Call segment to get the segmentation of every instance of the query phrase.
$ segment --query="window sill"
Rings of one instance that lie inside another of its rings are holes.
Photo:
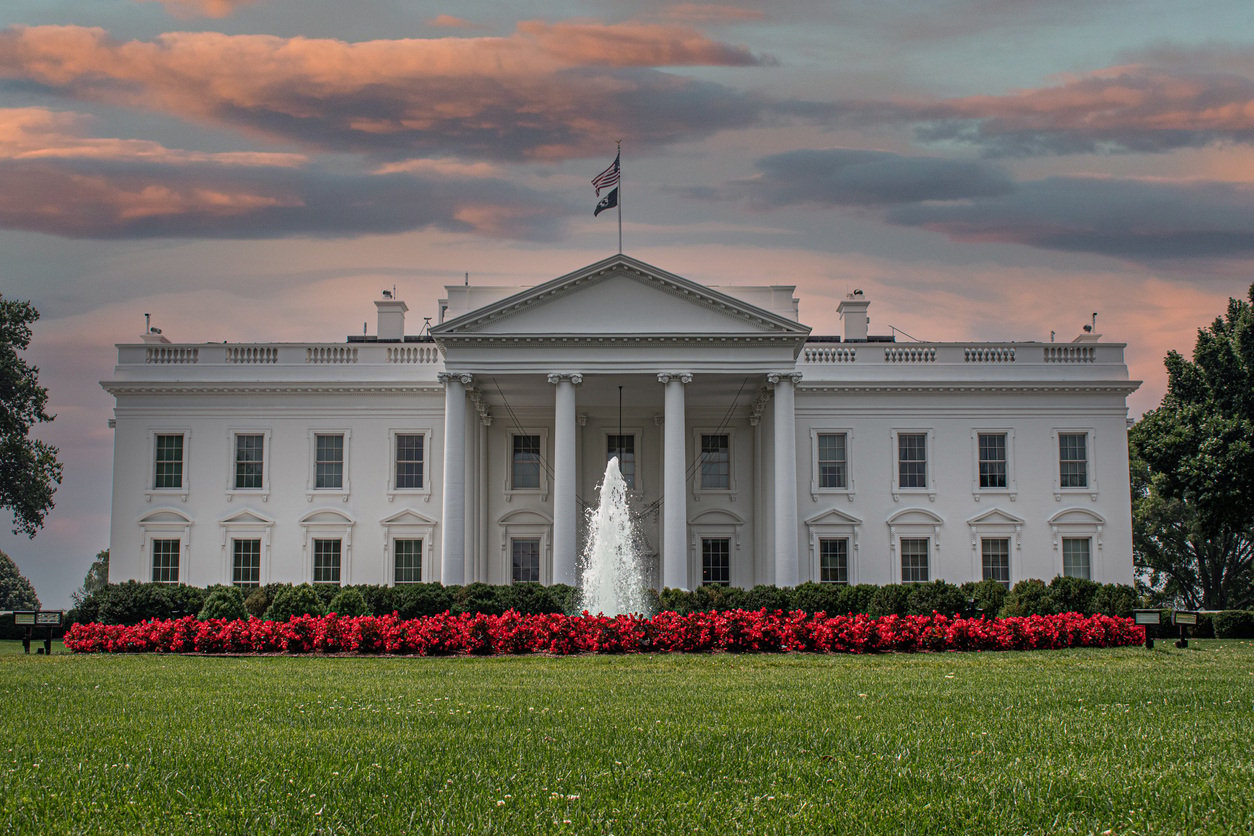
[[[894,502],[900,502],[902,496],[911,497],[916,497],[927,496],[930,503],[936,500],[936,491],[928,488],[893,488],[891,492],[892,496]]]
[[[854,501],[856,491],[852,488],[818,488],[812,487],[810,491],[812,501],[818,502],[820,496],[845,496],[850,502]]]
[[[403,497],[410,498],[421,497],[424,502],[430,502],[431,497],[431,493],[430,489],[392,489],[387,492],[388,502],[394,502],[397,497]]]
[[[145,492],[146,502],[152,502],[154,498],[160,498],[168,500],[178,496],[180,501],[184,502],[188,501],[189,489],[185,487],[177,489],[150,489]]]
[[[313,502],[315,498],[328,499],[339,497],[342,502],[348,503],[350,495],[350,490],[324,489],[306,490],[307,502]]]
[[[259,497],[263,503],[268,502],[270,492],[267,487],[262,489],[235,489],[226,491],[226,498],[227,502],[231,502],[237,498],[244,498]]]
[[[973,491],[972,495],[974,502],[980,502],[983,497],[1007,497],[1011,503],[1017,501],[1017,489],[1009,488],[981,488]]]

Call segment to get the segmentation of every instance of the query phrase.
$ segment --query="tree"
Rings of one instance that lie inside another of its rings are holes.
[[[1230,298],[1227,313],[1199,332],[1191,362],[1172,350],[1167,356],[1168,390],[1158,408],[1145,414],[1129,433],[1132,472],[1135,563],[1153,588],[1190,605],[1218,609],[1244,605],[1254,601],[1254,285],[1250,286],[1249,302]]]
[[[4,552],[0,550],[0,610],[31,610],[40,608],[40,603],[34,587],[28,579],[22,575],[16,563]]]
[[[98,552],[85,577],[81,589],[73,593],[72,597],[76,606],[88,597],[103,589],[108,583],[109,549],[105,548]]]
[[[0,508],[9,509],[13,514],[14,533],[24,533],[33,538],[53,504],[53,495],[62,478],[62,466],[57,459],[58,450],[49,444],[28,437],[34,424],[54,420],[46,411],[47,390],[38,384],[38,369],[26,363],[17,353],[29,346],[32,332],[31,323],[38,319],[38,313],[29,302],[6,299],[0,296]]]

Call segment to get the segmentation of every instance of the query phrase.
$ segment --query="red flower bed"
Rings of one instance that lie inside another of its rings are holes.
[[[1134,625],[1131,619],[1073,613],[997,619],[965,619],[939,615],[872,618],[865,615],[828,616],[824,613],[735,610],[684,615],[664,611],[653,617],[592,615],[448,614],[405,620],[395,616],[295,616],[285,623],[255,619],[198,621],[191,617],[133,625],[74,624],[66,633],[63,644],[73,652],[242,653],[331,653],[419,655],[508,654],[778,652],[857,653],[1026,650],[1134,645],[1144,642],[1144,628]]]

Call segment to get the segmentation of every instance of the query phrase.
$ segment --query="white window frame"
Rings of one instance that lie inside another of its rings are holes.
[[[258,542],[257,589],[264,585],[262,580],[263,574],[264,554],[266,550],[265,540],[261,536],[255,537],[233,537],[228,540],[227,554],[230,565],[230,574],[226,585],[236,586],[235,571],[235,544],[246,542]],[[248,587],[236,587],[242,590]]]
[[[972,494],[974,501],[979,502],[983,497],[994,496],[1007,496],[1010,502],[1016,501],[1018,495],[1015,471],[1014,438],[1014,429],[1007,427],[978,427],[971,430]],[[1006,457],[1006,486],[1001,488],[992,487],[988,488],[980,487],[980,464],[979,435],[1005,435]]]
[[[928,427],[903,427],[891,429],[891,492],[894,502],[900,501],[902,496],[915,496],[926,495],[930,501],[935,501],[937,491],[934,465],[936,456],[935,429]],[[900,452],[899,439],[900,435],[924,435],[926,439],[925,487],[908,487],[904,488],[900,486]]]
[[[238,539],[261,539],[261,546],[259,582],[263,586],[271,582],[271,543],[275,520],[256,511],[244,508],[219,520],[220,547],[222,552],[222,575],[224,584],[229,585],[233,584],[233,552],[232,541]]]
[[[351,430],[347,428],[331,427],[319,427],[308,430],[308,461],[306,498],[308,502],[312,502],[314,498],[339,497],[342,502],[348,502],[351,492],[350,474],[351,470]],[[317,464],[317,437],[321,435],[343,435],[343,471],[342,486],[338,488],[316,488]]]
[[[1091,500],[1096,502],[1098,498],[1098,486],[1096,460],[1096,430],[1092,427],[1057,427],[1051,430],[1051,440],[1053,467],[1053,493],[1056,501],[1062,501],[1064,496],[1089,495]],[[1087,487],[1069,487],[1065,488],[1061,486],[1061,458],[1060,437],[1064,434],[1086,435],[1087,479]]]
[[[544,514],[530,510],[519,510],[507,514],[499,520],[501,565],[498,583],[505,584],[512,583],[512,564],[511,541],[515,539],[540,539],[540,583],[544,585],[552,584],[552,520]]]
[[[838,427],[812,427],[810,431],[811,442],[810,446],[811,458],[811,501],[818,501],[821,495],[845,495],[850,502],[855,499],[855,487],[853,475],[853,446],[854,432],[852,428]],[[819,435],[837,435],[845,435],[845,448],[846,486],[842,488],[821,487],[820,483],[819,460]]]
[[[431,500],[432,469],[432,430],[428,428],[388,428],[388,471],[386,487],[388,501],[392,502],[398,497],[421,497],[425,503]],[[398,488],[396,484],[397,448],[397,438],[401,435],[423,436],[423,486],[419,488]]]
[[[940,571],[941,545],[940,531],[944,524],[943,519],[928,509],[915,507],[903,509],[890,516],[887,521],[889,532],[889,545],[894,578],[901,579],[902,569],[900,543],[901,539],[929,539],[928,558],[928,582],[945,579]],[[900,583],[899,579],[892,583]]]
[[[156,497],[166,502],[176,497],[183,502],[187,502],[190,491],[190,477],[191,427],[158,427],[148,429],[147,470],[145,476],[146,481],[144,494],[147,502],[152,502]],[[183,436],[182,461],[182,479],[180,488],[156,488],[156,438],[161,435],[179,435]]]
[[[1065,535],[1060,537],[1059,554],[1060,558],[1059,571],[1059,576],[1082,578],[1077,575],[1067,575],[1066,570],[1066,545],[1067,541],[1078,542],[1088,543],[1088,576],[1081,579],[1093,580],[1095,559],[1094,536],[1071,536]]]
[[[546,462],[551,462],[549,451],[549,429],[543,429],[517,431],[511,430],[504,434],[506,448],[504,459],[504,495],[506,502],[512,501],[515,496],[539,496],[542,501],[547,501],[550,489]],[[538,488],[513,488],[513,472],[514,438],[519,436],[539,436],[540,454]]]
[[[157,540],[177,539],[180,544],[178,574],[177,584],[184,584],[188,582],[188,562],[190,558],[192,519],[177,508],[164,506],[150,510],[136,521],[142,531],[141,542],[142,565],[146,567],[146,576],[151,579],[152,571],[152,541]]]
[[[897,539],[897,550],[898,556],[896,570],[897,577],[892,583],[908,584],[927,584],[936,579],[933,571],[934,565],[934,554],[935,550],[930,536],[919,534],[902,534]],[[905,541],[921,542],[925,543],[925,578],[917,580],[906,580],[905,575],[906,571],[904,565],[904,549],[903,545]]]
[[[380,521],[384,543],[384,550],[381,576],[387,579],[386,585],[395,586],[394,542],[399,539],[421,539],[423,543],[421,569],[421,575],[425,582],[436,579],[439,573],[435,558],[435,537],[436,521],[423,515],[413,508],[405,508]]]
[[[635,485],[628,488],[628,492],[633,495],[643,495],[644,474],[642,446],[644,435],[642,428],[624,426],[620,434],[617,427],[605,427],[602,436],[602,454],[606,457],[600,472],[604,473],[604,467],[608,464],[609,450],[608,440],[611,435],[616,436],[620,435],[633,437],[635,461]]]
[[[343,510],[326,507],[312,509],[299,520],[302,531],[302,542],[303,562],[309,583],[313,583],[313,549],[312,540],[317,539],[339,539],[341,543],[340,586],[352,585],[352,536],[355,520]]]
[[[849,585],[859,584],[859,538],[862,520],[850,514],[834,509],[828,509],[805,520],[809,543],[809,581],[820,582],[821,573],[819,540],[824,539],[849,539]]]
[[[709,584],[722,586],[731,587],[733,559],[736,548],[734,536],[709,535],[708,533],[696,539],[697,563],[695,569],[697,573],[698,586],[708,585],[704,577],[705,571],[705,546],[707,542],[727,542],[727,579],[726,583]]]
[[[271,491],[270,466],[273,451],[272,446],[272,431],[268,428],[230,427],[228,431],[228,468],[226,494],[227,501],[231,502],[237,497],[251,498],[259,497],[262,502],[267,502]],[[262,484],[262,488],[239,488],[235,486],[237,445],[237,438],[242,435],[263,435]]]
[[[1061,575],[1063,570],[1062,551],[1062,539],[1090,539],[1090,579],[1097,580],[1100,575],[1098,570],[1102,563],[1103,538],[1106,521],[1102,516],[1087,508],[1071,507],[1060,511],[1051,517],[1049,521],[1057,570],[1057,574]]]
[[[725,508],[716,508],[705,511],[688,520],[688,578],[689,588],[700,586],[702,574],[702,539],[729,539],[729,568],[730,586],[748,588],[753,585],[753,566],[741,566],[742,531],[746,521],[737,514]]]
[[[736,434],[732,427],[719,428],[711,427],[695,427],[691,429],[692,445],[695,456],[696,466],[691,479],[693,500],[699,502],[703,496],[725,496],[735,503],[737,499]],[[702,488],[702,435],[725,435],[728,440],[728,488]]]
[[[1000,538],[1009,540],[1009,571],[1012,587],[1020,575],[1022,544],[1022,531],[1025,524],[1024,520],[999,508],[994,507],[968,520],[971,554],[972,578],[978,580],[983,579],[982,546],[982,539]]]

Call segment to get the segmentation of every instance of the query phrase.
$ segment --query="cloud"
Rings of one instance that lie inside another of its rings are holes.
[[[1129,153],[1155,153],[1227,143],[1254,143],[1254,65],[1254,57],[1246,56],[1247,67],[1234,60],[1226,67],[1185,67],[1177,60],[1164,67],[1141,64],[1112,67],[1068,78],[1057,85],[999,95],[962,97],[903,109],[900,114],[920,123],[915,134],[924,142],[954,142],[972,145],[993,156],[1028,156],[1104,152]]]
[[[1015,243],[1042,249],[1103,254],[1143,262],[1178,259],[1246,257],[1254,253],[1254,185],[1207,181],[1180,182],[1106,178],[1056,177],[1017,183],[1010,192],[950,204],[921,204],[895,207],[885,216],[890,223],[928,228],[960,241]]]
[[[766,14],[760,10],[736,6],[728,6],[711,3],[679,3],[661,10],[661,15],[664,19],[688,23],[720,23],[758,21],[766,19]]]
[[[719,197],[744,196],[755,206],[766,207],[806,204],[833,206],[880,206],[923,201],[946,201],[1003,194],[1013,189],[1010,178],[998,168],[985,163],[929,157],[911,157],[888,152],[859,149],[805,149],[763,157],[755,163],[761,174],[751,180],[740,181],[719,193]]]
[[[26,230],[77,238],[135,238],[158,237],[256,238],[296,236],[351,237],[364,234],[398,232],[429,227],[496,237],[548,240],[556,236],[566,209],[548,196],[509,183],[484,167],[417,161],[372,173],[345,173],[312,166],[302,155],[240,152],[208,153],[170,149],[151,141],[83,137],[81,133],[87,121],[81,115],[34,108],[0,109],[0,228]]]
[[[18,80],[70,98],[164,112],[202,122],[231,125],[325,149],[395,155],[547,160],[603,153],[608,141],[622,137],[641,147],[707,136],[719,130],[761,123],[789,107],[718,85],[658,70],[669,66],[746,66],[768,62],[745,48],[714,41],[687,27],[644,23],[535,22],[523,22],[507,37],[408,39],[351,43],[337,40],[193,32],[166,33],[151,41],[118,41],[100,29],[71,26],[16,27],[0,32],[0,77]]]
[[[224,18],[229,16],[239,7],[257,2],[257,0],[138,0],[138,2],[160,2],[171,15],[180,18],[204,17],[213,18]]]

